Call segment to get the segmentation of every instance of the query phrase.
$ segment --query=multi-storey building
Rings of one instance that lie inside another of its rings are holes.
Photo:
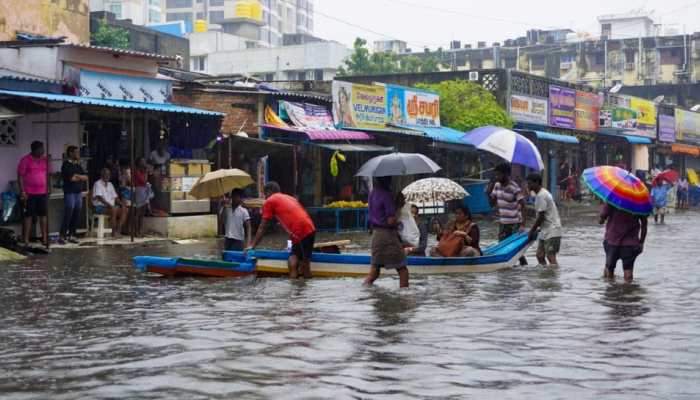
[[[314,5],[313,0],[263,0],[258,3],[262,8],[260,37],[261,43],[270,46],[279,46],[283,44],[283,35],[288,34],[312,34],[314,27]],[[245,0],[165,0],[165,18],[166,22],[179,21],[184,21],[186,25],[190,25],[196,20],[204,20],[210,24],[220,24],[226,20],[236,18],[236,5]]]
[[[129,20],[136,25],[143,25],[156,24],[164,22],[163,11],[163,6],[164,0],[90,0],[90,11],[94,12],[103,11],[107,11],[113,13],[118,20]]]

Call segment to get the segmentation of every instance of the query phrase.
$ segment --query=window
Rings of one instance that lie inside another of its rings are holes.
[[[605,61],[605,54],[602,52],[598,52],[594,54],[594,59],[593,64],[596,65],[604,65]]]
[[[624,50],[625,58],[625,62],[628,63],[632,63],[636,60],[635,59],[636,50],[632,49],[626,49]]]
[[[122,5],[120,4],[110,4],[109,11],[115,14],[115,18],[118,19],[122,19]]]
[[[677,65],[681,64],[682,53],[680,48],[674,48],[672,49],[662,49],[660,52],[660,63],[663,65]]]
[[[190,61],[192,71],[201,72],[205,72],[207,68],[207,56],[194,56],[192,57],[191,58],[191,63]]]
[[[160,7],[161,5],[161,1],[159,0],[148,0],[148,4],[152,6]]]
[[[544,55],[533,55],[531,58],[532,69],[544,69],[545,67],[546,59]]]
[[[193,4],[191,0],[167,0],[166,3],[167,8],[191,8]]]
[[[266,73],[264,79],[265,77],[265,81],[274,81],[274,73]]]
[[[225,18],[224,17],[224,11],[210,11],[209,14],[209,22],[212,23],[218,23],[222,22]]]
[[[314,72],[314,80],[319,81],[323,81],[324,79],[324,71],[321,69],[315,69]]]
[[[601,35],[605,37],[610,38],[612,33],[611,26],[611,24],[610,23],[606,23],[601,25]]]
[[[516,57],[509,57],[505,58],[505,68],[508,69],[515,69],[516,67],[517,60]]]
[[[0,146],[17,146],[17,125],[15,119],[2,119],[0,122]]]
[[[196,19],[200,20],[204,20],[205,19],[205,15],[204,12],[197,12],[196,15]]]
[[[167,22],[178,21],[184,21],[187,23],[191,23],[192,21],[192,14],[190,13],[167,13],[166,18]]]
[[[161,21],[161,13],[155,10],[149,10],[148,15],[149,13],[148,20],[149,18],[149,23],[160,23]]]
[[[209,5],[212,6],[216,7],[220,7],[224,6],[224,0],[209,0]]]

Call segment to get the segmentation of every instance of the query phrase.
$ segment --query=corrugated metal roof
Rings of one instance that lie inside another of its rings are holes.
[[[172,104],[146,103],[119,100],[101,99],[77,96],[66,95],[47,93],[18,91],[4,90],[0,90],[0,95],[5,95],[49,101],[50,102],[58,102],[98,106],[116,108],[145,110],[176,113],[183,113],[199,115],[223,116],[226,114],[205,110],[180,106]]]
[[[0,68],[0,79],[9,79],[25,81],[42,83],[55,84],[62,85],[67,83],[64,81],[49,79],[32,75],[25,72],[16,71],[5,68]]]
[[[61,44],[58,46],[64,47],[68,47],[84,49],[107,53],[124,55],[138,57],[149,58],[159,60],[164,60],[173,61],[177,60],[177,56],[169,56],[151,53],[137,51],[126,49],[120,49],[101,46],[96,46],[84,44],[76,44],[71,43],[67,44]]]

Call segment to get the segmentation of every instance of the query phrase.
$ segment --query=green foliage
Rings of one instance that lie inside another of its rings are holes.
[[[127,49],[129,46],[129,33],[127,30],[120,27],[110,26],[104,18],[98,21],[98,27],[95,33],[91,37],[91,45],[101,46],[119,49]]]
[[[419,84],[417,87],[437,92],[440,96],[440,117],[442,125],[465,132],[475,128],[487,125],[494,125],[512,129],[513,121],[507,113],[497,102],[495,97],[489,92],[478,84],[463,80],[451,80],[433,84]]]
[[[354,43],[354,50],[352,54],[339,69],[339,75],[373,75],[399,73],[407,73],[434,72],[439,71],[440,63],[436,57],[432,56],[427,56],[423,58],[413,55],[403,57],[399,57],[395,54],[382,52],[376,53],[371,53],[367,47],[367,41],[361,38],[357,38]]]

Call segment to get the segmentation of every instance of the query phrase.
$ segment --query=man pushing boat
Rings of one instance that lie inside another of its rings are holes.
[[[304,208],[294,197],[281,193],[279,184],[272,181],[265,184],[264,191],[266,199],[262,208],[262,220],[252,244],[246,251],[253,249],[259,244],[263,237],[271,220],[276,217],[280,224],[288,233],[292,242],[292,250],[288,259],[289,271],[289,277],[293,279],[297,278],[300,270],[305,278],[311,278],[310,262],[314,246],[316,229],[311,218]]]

